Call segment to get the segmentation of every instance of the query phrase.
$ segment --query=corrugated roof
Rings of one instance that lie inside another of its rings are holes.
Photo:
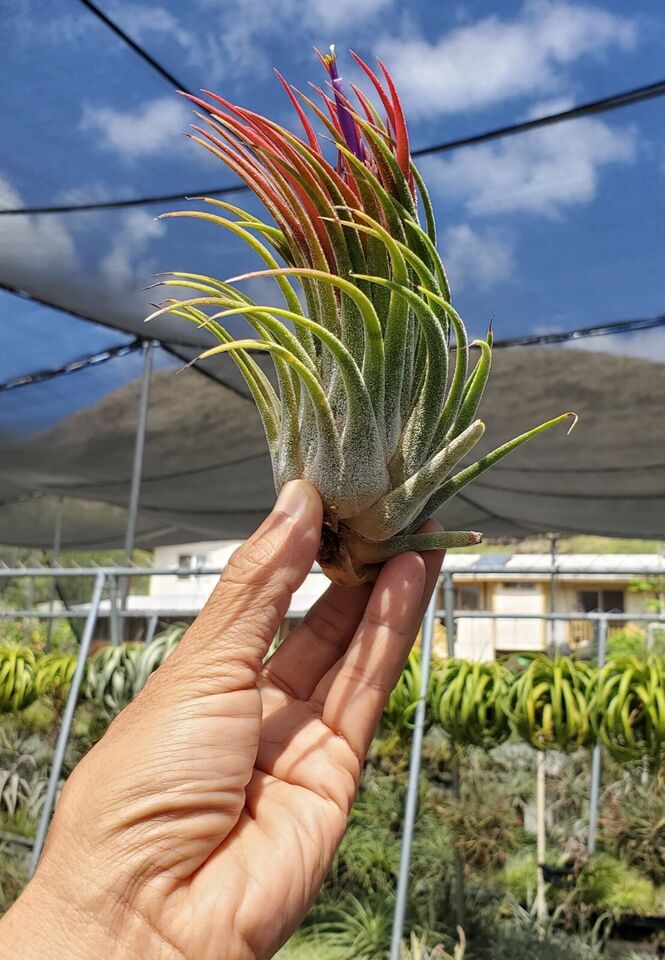
[[[562,554],[556,558],[556,568],[559,573],[573,572],[595,574],[665,574],[665,556],[658,554]],[[444,568],[451,572],[524,572],[549,574],[551,570],[551,557],[549,553],[528,554],[524,553],[508,554],[448,554]]]

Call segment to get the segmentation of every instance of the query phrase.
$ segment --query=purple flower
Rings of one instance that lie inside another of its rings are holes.
[[[334,92],[339,124],[345,141],[348,147],[355,156],[364,163],[366,159],[364,146],[359,136],[355,121],[347,106],[347,100],[342,79],[340,77],[337,69],[335,47],[331,44],[329,53],[322,57],[323,62],[329,74]]]

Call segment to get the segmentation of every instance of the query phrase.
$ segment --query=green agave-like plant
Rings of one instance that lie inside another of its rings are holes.
[[[30,647],[11,641],[0,644],[0,712],[15,712],[21,710],[36,698],[35,683],[36,656]]]
[[[404,734],[413,727],[413,722],[420,698],[421,672],[421,652],[412,650],[402,673],[396,685],[390,695],[383,714],[383,724],[386,729],[397,734]]]
[[[571,751],[594,744],[595,738],[590,718],[589,698],[594,674],[588,664],[564,656],[551,659],[541,654],[534,654],[528,667],[515,678],[508,691],[506,709],[517,734],[537,750],[548,750]]]
[[[76,667],[77,660],[76,656],[53,651],[42,656],[38,659],[36,665],[34,686],[38,697],[59,695],[66,698]]]
[[[118,645],[109,645],[98,649],[87,662],[86,676],[82,688],[82,698],[93,703],[111,716],[119,712],[131,701],[138,691],[137,686],[138,666],[141,655],[145,648],[137,643],[125,643]]]
[[[225,281],[183,272],[168,274],[158,283],[190,289],[195,297],[167,300],[152,317],[169,312],[207,329],[219,342],[198,359],[230,352],[254,397],[267,435],[277,490],[293,478],[306,478],[316,486],[324,503],[324,527],[318,559],[331,580],[351,584],[374,578],[381,563],[400,552],[469,545],[480,541],[480,533],[464,531],[418,533],[423,521],[497,461],[529,439],[574,415],[565,413],[517,437],[451,475],[482,437],[485,425],[475,417],[490,373],[492,335],[469,344],[464,324],[453,306],[445,270],[436,248],[435,219],[425,185],[411,159],[406,121],[392,78],[380,61],[381,79],[355,53],[353,57],[370,80],[381,102],[381,111],[353,84],[357,107],[346,96],[333,49],[321,59],[328,75],[327,89],[314,87],[318,102],[278,76],[303,126],[304,139],[266,118],[204,90],[207,99],[188,97],[202,109],[192,138],[231,168],[263,202],[271,223],[220,199],[201,198],[211,211],[186,210],[163,215],[208,220],[241,238],[262,261],[265,269]],[[251,277],[274,277],[284,306],[259,305],[233,284]],[[235,340],[223,322],[243,316],[256,335]],[[273,357],[277,391],[254,358],[253,351],[265,351]],[[337,151],[337,163],[330,163],[310,119],[318,121]],[[479,350],[478,361],[470,368],[469,347]]]
[[[630,656],[615,657],[598,670],[593,683],[590,706],[591,721],[599,740],[614,759],[621,763],[646,760],[657,767],[665,761],[665,658],[653,656],[643,660]]]
[[[471,662],[462,660],[450,659],[440,668],[433,671],[430,680],[430,694],[434,718],[457,746],[476,745],[489,749],[502,743],[510,737],[511,730],[506,707],[513,676],[504,665],[498,662]]]

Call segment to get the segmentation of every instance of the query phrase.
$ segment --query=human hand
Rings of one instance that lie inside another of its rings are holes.
[[[254,536],[235,553],[207,604],[173,653],[72,773],[62,793],[36,876],[0,925],[0,959],[82,960],[142,957],[151,960],[259,960],[272,956],[305,915],[319,889],[341,839],[358,786],[363,760],[389,693],[403,667],[437,577],[443,554],[404,554],[386,563],[375,585],[349,588],[332,585],[264,666],[264,657],[295,592],[306,576],[317,552],[322,519],[321,502],[313,486],[299,480],[285,486],[274,510]]]

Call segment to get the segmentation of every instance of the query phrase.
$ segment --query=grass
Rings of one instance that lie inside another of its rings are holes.
[[[659,541],[636,539],[624,539],[595,536],[574,536],[568,537],[564,535],[557,538],[557,551],[561,554],[569,553],[576,554],[657,554],[662,552],[663,546]],[[530,553],[549,553],[551,548],[550,539],[544,536],[534,536],[523,539],[489,539],[477,546],[457,550],[454,552],[496,554],[515,553],[519,554]]]

